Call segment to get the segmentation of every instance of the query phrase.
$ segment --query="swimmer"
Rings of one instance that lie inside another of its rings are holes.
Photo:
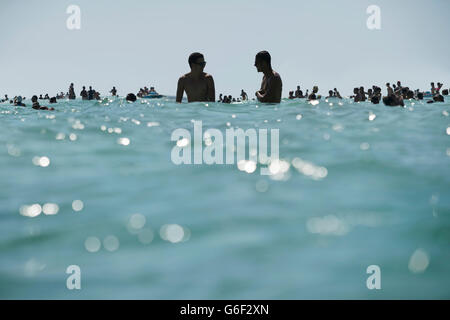
[[[444,102],[444,97],[441,95],[437,93],[437,94],[434,95],[432,100],[427,101],[428,104],[438,102]]]
[[[433,96],[436,92],[436,90],[434,82],[432,82],[430,83],[431,87],[431,92]]]
[[[372,104],[379,104],[380,100],[380,97],[377,95],[373,95],[371,99],[370,100]]]
[[[326,97],[326,99],[331,98],[335,97],[334,96],[333,91],[331,90],[329,90],[329,96]]]
[[[112,90],[109,92],[113,95],[111,96],[116,96],[117,95],[117,91],[115,87],[113,86]]]
[[[240,95],[242,99],[242,101],[244,101],[248,100],[248,96],[246,92],[242,89],[241,91],[241,95]]]
[[[342,99],[342,97],[339,92],[335,87],[334,89],[334,96],[338,98],[338,99]]]
[[[223,98],[222,99],[223,94],[221,94],[220,93],[218,102],[222,102]]]
[[[366,96],[365,96],[366,94],[364,90],[364,87],[360,87],[359,89],[360,101],[364,101],[362,102],[366,101]]]
[[[50,104],[57,103],[57,101],[56,97],[52,97],[52,99],[51,97],[49,102]]]
[[[289,99],[295,99],[294,92],[295,91],[289,91]]]
[[[440,94],[440,90],[442,87],[444,85],[438,82],[437,85],[438,87],[436,89],[436,93],[439,94]]]
[[[354,95],[350,97],[354,99],[354,102],[360,102],[361,100],[359,92],[359,89],[358,88],[354,88],[353,91],[353,93]]]
[[[84,85],[82,88],[82,92],[81,90],[80,95],[82,98],[82,100],[86,100],[88,99],[88,95],[85,87]]]
[[[69,88],[68,97],[70,100],[74,100],[76,97],[74,89],[74,85],[75,84],[71,83]]]
[[[394,95],[387,96],[383,97],[383,103],[387,106],[395,107],[396,106],[404,106],[403,98],[394,94]]]
[[[129,93],[126,97],[126,101],[131,102],[135,102],[137,99],[135,94],[131,93]]]
[[[379,104],[379,103],[381,99],[382,94],[381,92],[381,88],[376,86],[373,86],[373,94],[371,98],[370,99],[371,103],[375,104]]]
[[[406,93],[406,99],[414,99],[414,92],[412,90],[408,90]]]
[[[92,86],[89,86],[88,96],[88,100],[93,100],[94,98],[94,94],[95,92],[92,88]]]
[[[32,107],[33,109],[42,110],[48,110],[52,111],[56,109],[53,108],[49,108],[45,106],[40,106],[40,105],[38,101],[38,97],[35,95],[34,95],[31,100],[33,104],[32,103]]]
[[[259,102],[274,103],[281,103],[282,87],[282,81],[280,76],[277,72],[272,69],[271,62],[271,57],[268,51],[262,51],[256,54],[254,66],[256,67],[258,72],[262,72],[264,74],[261,85],[261,89],[255,93],[256,96]]]
[[[303,93],[301,89],[300,90],[300,86],[297,86],[297,90],[295,92],[295,97],[298,98],[303,98]]]
[[[182,103],[183,93],[186,92],[188,102],[208,101],[213,103],[215,100],[215,87],[213,77],[209,74],[202,72],[207,64],[202,53],[194,52],[189,56],[188,61],[191,71],[179,78],[177,86],[176,101],[178,103]]]
[[[15,101],[14,105],[16,106],[20,106],[25,107],[27,106],[23,103],[22,102],[22,97],[20,96],[18,96]]]
[[[317,94],[319,89],[318,86],[314,86],[313,89],[312,93],[309,95],[308,100],[316,100],[321,98],[316,95]]]

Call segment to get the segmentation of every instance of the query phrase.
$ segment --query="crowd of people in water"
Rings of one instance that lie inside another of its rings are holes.
[[[355,102],[363,102],[367,101],[376,104],[382,102],[387,106],[404,106],[404,100],[422,100],[425,98],[432,98],[426,103],[444,102],[444,96],[450,95],[449,94],[450,89],[445,89],[441,91],[443,84],[438,82],[436,87],[432,81],[430,91],[424,92],[419,89],[414,90],[414,91],[407,87],[402,86],[401,81],[397,81],[397,84],[390,85],[390,83],[386,83],[387,94],[383,97],[382,90],[379,86],[374,85],[366,91],[363,86],[354,88],[353,93],[354,94],[348,97]],[[322,95],[318,95],[318,87],[315,85],[310,95],[307,89],[305,96],[299,86],[297,86],[297,91],[289,91],[289,99],[304,98],[308,100],[320,100]],[[326,99],[333,98],[343,99],[338,90],[335,88],[329,91]]]
[[[356,102],[370,102],[377,105],[381,102],[387,106],[404,106],[404,100],[422,100],[428,97],[427,103],[444,102],[444,96],[449,95],[449,89],[442,89],[443,83],[431,83],[430,91],[424,92],[418,89],[413,90],[398,81],[394,84],[386,83],[386,95],[382,96],[382,88],[375,85],[367,90],[362,86],[354,88],[353,93],[349,98]],[[196,52],[190,55],[188,61],[191,71],[179,78],[177,86],[176,101],[181,104],[184,92],[186,93],[188,102],[215,102],[215,90],[213,77],[203,71],[206,65],[203,54]],[[282,83],[280,75],[272,69],[270,54],[266,51],[261,51],[256,56],[254,65],[258,72],[264,73],[260,90],[256,91],[254,100],[265,103],[281,103]],[[33,109],[46,110],[55,110],[51,107],[41,106],[38,100],[48,100],[49,104],[57,103],[57,99],[76,99],[74,86],[72,82],[66,94],[62,92],[52,97],[47,94],[38,96],[34,95],[31,99]],[[305,99],[309,101],[316,101],[321,99],[318,86],[314,86],[309,94],[308,88],[304,94],[299,85],[295,91],[289,91],[289,99]],[[144,87],[139,90],[137,94],[132,93],[126,94],[126,100],[133,103],[139,98],[158,98],[163,97],[156,92],[154,87]],[[236,103],[250,100],[247,94],[242,88],[239,98],[234,98],[230,95],[220,94],[218,102],[225,103]],[[79,95],[82,100],[101,100],[100,93],[90,86],[88,91],[84,85]],[[0,103],[7,102],[16,106],[26,107],[25,98],[19,95],[10,100],[6,94],[4,99],[0,99]],[[325,99],[335,98],[339,100],[343,98],[335,87],[334,89],[329,91]],[[109,93],[113,96],[118,96],[117,90],[114,86]]]
[[[228,95],[220,94],[219,96],[219,100],[216,102],[227,103],[231,103],[247,101],[249,100],[248,97],[247,93],[242,89],[241,92],[240,97],[236,98],[233,98],[232,95]]]

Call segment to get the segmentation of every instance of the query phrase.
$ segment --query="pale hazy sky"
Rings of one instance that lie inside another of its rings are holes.
[[[430,81],[444,82],[446,87],[450,86],[449,38],[450,24],[450,0],[317,0],[313,1],[295,0],[189,0],[116,0],[26,1],[0,0],[0,95],[7,93],[11,96],[66,92],[70,82],[74,82],[77,96],[83,85],[91,85],[105,95],[114,84],[121,94],[136,92],[140,87],[154,85],[161,94],[175,95],[177,79],[181,74],[189,71],[187,60],[189,53],[196,51],[204,53],[207,64],[205,71],[213,75],[216,85],[216,97],[220,93],[238,95],[242,87],[252,96],[259,87],[262,75],[257,73],[253,65],[255,54],[262,49],[271,52],[273,68],[283,76],[283,97],[298,84],[305,88],[318,84],[322,95],[335,86],[344,94],[349,94],[354,86],[380,84],[402,80],[405,85],[427,89]],[[66,8],[73,3],[81,8],[81,30],[69,31],[66,26]],[[366,8],[373,4],[381,7],[381,30],[368,30]]]

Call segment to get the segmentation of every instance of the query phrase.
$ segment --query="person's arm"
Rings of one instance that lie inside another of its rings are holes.
[[[207,78],[207,100],[211,102],[215,102],[215,87],[213,77],[210,75],[208,75]]]
[[[184,76],[183,76],[179,78],[177,88],[176,101],[177,103],[181,103],[182,101],[184,89]]]
[[[281,79],[279,76],[275,76],[270,79],[270,80],[266,82],[266,88],[265,92],[261,92],[261,91],[257,92],[257,96],[259,101],[262,102],[270,102],[274,101],[278,99],[277,94],[278,91],[277,88],[281,87]]]

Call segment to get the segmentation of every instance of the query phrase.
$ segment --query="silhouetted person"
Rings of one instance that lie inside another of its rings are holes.
[[[329,90],[329,96],[326,97],[326,99],[334,97],[333,92],[332,90]]]
[[[391,88],[389,83],[386,83],[387,91],[387,96],[393,95],[394,93],[393,89]]]
[[[289,91],[289,99],[294,99],[295,98],[294,93],[294,91]]]
[[[84,87],[83,85],[82,90],[80,93],[81,98],[82,96],[82,100],[87,100],[88,98],[88,94],[85,88],[85,85]]]
[[[264,74],[261,85],[261,89],[255,93],[255,94],[259,102],[274,103],[281,103],[282,87],[282,81],[280,76],[277,72],[272,69],[271,62],[271,57],[268,51],[262,51],[256,54],[254,67],[255,66],[258,72],[262,72]]]
[[[387,106],[392,106],[390,107],[399,106],[404,106],[404,103],[402,98],[401,97],[394,94],[394,95],[387,96],[383,97],[383,103]]]
[[[33,104],[32,103],[32,107],[33,109],[42,110],[51,110],[51,111],[55,109],[53,108],[49,108],[45,106],[40,106],[39,102],[38,101],[38,97],[35,95],[34,95],[31,100]]]
[[[16,106],[20,106],[24,107],[27,106],[23,103],[22,102],[22,97],[20,96],[19,95],[15,101],[14,105]]]
[[[242,89],[241,92],[242,101],[244,101],[248,100],[248,96],[246,92]]]
[[[74,90],[74,85],[75,84],[71,83],[69,89],[69,94],[68,98],[72,100],[76,98],[76,96]]]
[[[301,89],[300,90],[300,86],[297,86],[297,90],[295,92],[295,97],[298,98],[303,98],[303,93]]]
[[[196,52],[189,55],[188,61],[191,71],[179,78],[177,87],[176,102],[182,103],[183,93],[186,92],[188,102],[208,101],[213,102],[215,101],[215,87],[213,77],[203,71],[206,65],[203,54]]]
[[[131,102],[135,102],[137,99],[135,94],[131,93],[130,93],[126,96],[126,100]]]
[[[117,91],[115,87],[113,86],[112,90],[109,92],[113,95],[111,96],[116,96],[117,95]]]
[[[338,92],[336,88],[334,88],[334,96],[340,99],[342,99],[342,97],[339,92]]]
[[[317,94],[319,89],[318,86],[314,86],[313,89],[312,93],[308,96],[308,100],[317,100],[318,98],[319,97],[315,94]]]
[[[88,100],[92,100],[94,99],[94,95],[95,91],[93,90],[91,86],[89,86],[88,96]]]

